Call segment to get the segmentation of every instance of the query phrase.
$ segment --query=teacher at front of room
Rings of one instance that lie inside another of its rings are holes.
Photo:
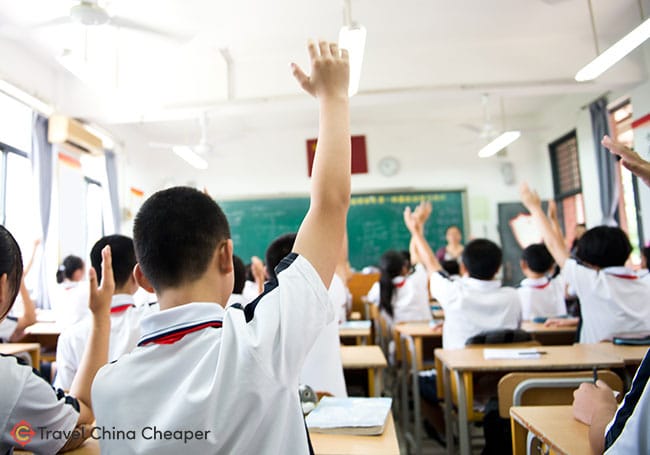
[[[462,234],[459,227],[455,225],[450,225],[445,232],[445,237],[448,244],[437,250],[436,255],[437,259],[441,262],[454,260],[460,262],[464,247],[462,243]]]

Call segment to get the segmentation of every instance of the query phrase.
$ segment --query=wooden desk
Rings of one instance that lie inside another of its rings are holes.
[[[639,346],[617,345],[610,342],[600,342],[602,343],[584,344],[583,345],[602,353],[620,357],[626,365],[636,366],[640,365],[650,346]]]
[[[550,448],[554,454],[579,455],[591,455],[588,435],[589,431],[588,426],[574,419],[571,406],[528,406],[524,407],[512,407],[510,411],[512,431],[513,454],[526,454],[527,432],[534,434],[542,443]]]
[[[373,345],[369,346],[341,346],[341,353],[342,365],[344,369],[368,369],[368,384],[370,396],[381,396],[381,392],[383,388],[382,384],[381,369],[387,368],[387,361],[379,346]]]
[[[40,369],[40,345],[37,343],[0,343],[0,353],[7,355],[14,355],[25,352],[29,354],[31,358],[32,363],[32,367],[38,370]]]
[[[366,345],[371,334],[371,321],[367,320],[361,320],[359,321],[348,321],[339,325],[339,334],[341,338],[356,338],[356,345]]]
[[[473,402],[473,397],[467,395],[465,384],[470,383],[474,372],[548,371],[562,371],[587,370],[594,367],[601,368],[621,368],[624,364],[622,359],[614,355],[599,351],[582,343],[569,346],[542,346],[538,349],[547,353],[536,359],[492,360],[485,360],[483,356],[483,349],[478,348],[470,349],[446,350],[436,350],[435,354],[442,364],[444,389],[445,393],[445,415],[447,424],[447,441],[449,454],[453,453],[453,439],[451,431],[452,405],[451,376],[455,376],[458,400],[458,423],[461,454],[466,455],[470,454],[470,447],[467,404]]]
[[[423,367],[422,342],[423,338],[438,339],[442,347],[442,326],[432,327],[429,322],[414,322],[409,323],[398,324],[393,328],[399,335],[401,337],[411,338],[413,342],[413,353],[417,365],[418,371],[422,371]]]
[[[545,327],[543,323],[537,323],[529,321],[523,321],[521,325],[521,329],[531,334],[534,340],[538,341],[541,345],[571,345],[576,341],[577,327]]]
[[[365,455],[369,454],[388,455],[399,455],[400,452],[392,413],[390,413],[383,434],[378,436],[365,436],[337,435],[314,433],[310,433],[310,438],[316,455]]]

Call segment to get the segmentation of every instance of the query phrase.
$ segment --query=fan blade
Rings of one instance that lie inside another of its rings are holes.
[[[193,37],[176,33],[170,32],[160,29],[126,18],[117,16],[112,16],[109,21],[109,24],[113,26],[129,29],[158,36],[181,44],[191,41]]]
[[[483,128],[475,125],[469,124],[464,124],[466,123],[462,124],[457,125],[462,128],[466,129],[473,132],[477,134],[480,134],[483,130]]]

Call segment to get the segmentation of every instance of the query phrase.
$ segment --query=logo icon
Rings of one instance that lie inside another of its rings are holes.
[[[10,433],[16,443],[23,447],[31,441],[36,433],[35,432],[30,424],[26,421],[22,420],[15,425],[12,429]]]

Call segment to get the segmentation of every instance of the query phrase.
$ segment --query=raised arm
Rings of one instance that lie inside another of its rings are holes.
[[[419,259],[425,267],[429,274],[443,270],[433,251],[431,249],[423,234],[423,226],[420,214],[416,208],[416,214],[411,211],[410,207],[406,207],[404,211],[404,221],[407,228],[411,234],[412,242],[414,243],[418,253]],[[429,206],[422,210],[429,210],[430,214],[430,203],[422,203]]]
[[[620,158],[624,167],[625,167],[638,177],[642,179],[646,186],[650,186],[650,162],[646,161],[642,158],[634,151],[621,143],[612,140],[609,136],[605,135],[602,141],[602,145],[608,149],[613,154]]]
[[[94,269],[90,267],[90,294],[89,305],[92,315],[91,333],[78,370],[70,389],[70,394],[78,399],[80,406],[80,414],[78,424],[87,424],[92,423],[94,419],[91,401],[91,387],[97,371],[108,362],[108,353],[110,330],[110,306],[115,286],[112,267],[111,247],[107,246],[102,250],[102,283],[98,288],[97,275]]]
[[[313,165],[310,208],[298,232],[293,251],[309,260],[319,274],[325,286],[329,287],[339,256],[345,230],[346,218],[350,200],[351,148],[349,126],[349,101],[348,97],[349,73],[349,62],[347,50],[339,50],[337,44],[322,41],[317,45],[311,41],[308,46],[311,63],[311,73],[308,77],[296,64],[292,64],[293,73],[303,89],[319,100],[319,136]]]
[[[537,193],[533,191],[524,183],[521,184],[520,191],[522,202],[531,214],[542,234],[546,246],[558,265],[562,268],[569,257],[569,253],[566,248],[563,237],[553,226],[542,209],[541,201]]]
[[[558,218],[557,209],[557,203],[553,200],[549,200],[548,204],[547,215],[553,229],[555,233],[563,237],[564,235]]]
[[[23,279],[21,280],[20,291],[21,299],[23,303],[23,315],[18,320],[16,328],[11,336],[10,341],[15,342],[23,338],[25,329],[36,322],[36,316],[34,303],[31,299],[25,284],[23,274]]]

